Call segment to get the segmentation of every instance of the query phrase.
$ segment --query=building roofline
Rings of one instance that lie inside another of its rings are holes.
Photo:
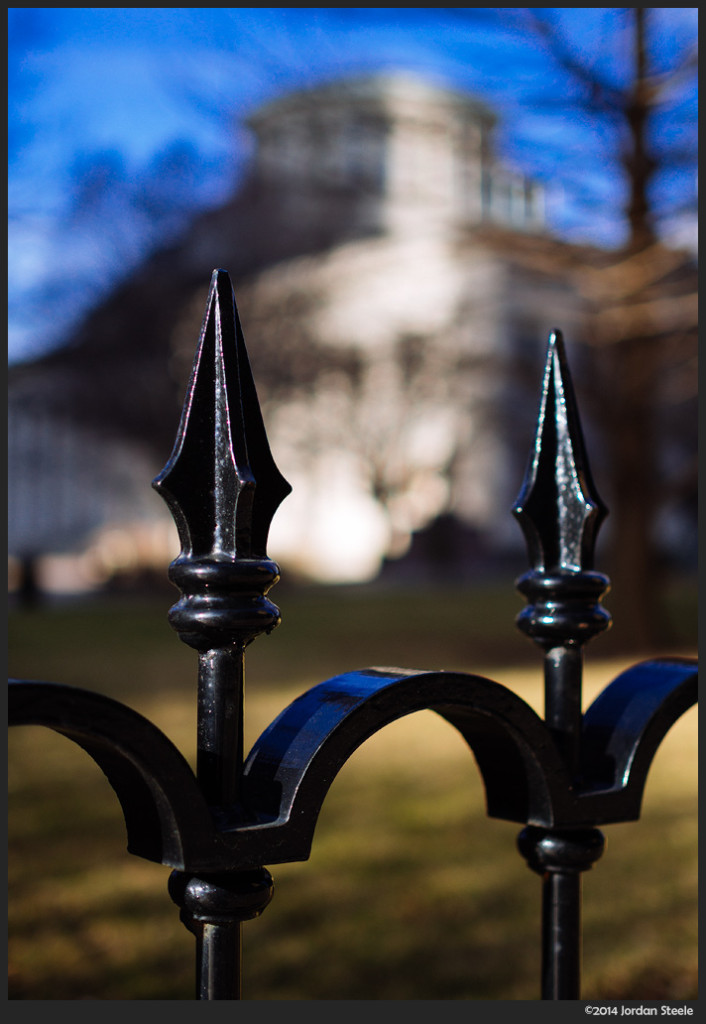
[[[435,78],[410,71],[399,69],[328,80],[293,92],[288,92],[265,103],[255,110],[245,119],[245,123],[254,129],[274,117],[294,114],[307,109],[314,100],[320,110],[328,104],[337,106],[343,102],[362,106],[396,104],[411,102],[420,110],[443,107],[454,112],[470,112],[490,128],[497,123],[497,116],[485,102]]]

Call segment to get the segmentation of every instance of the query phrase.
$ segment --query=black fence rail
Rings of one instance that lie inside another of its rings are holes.
[[[595,537],[606,511],[591,479],[561,335],[553,332],[549,341],[535,444],[514,513],[526,536],[531,568],[517,583],[528,602],[517,624],[544,652],[545,718],[504,685],[478,675],[372,668],[331,678],[296,698],[269,726],[243,758],[243,673],[245,648],[260,634],[278,626],[279,610],[267,597],[280,572],[266,552],[270,521],[291,488],[272,461],[229,278],[216,270],[174,451],[154,485],[169,505],[178,529],[182,552],[169,568],[169,577],[183,594],[168,615],[180,638],[198,653],[198,745],[196,773],[171,741],[146,718],[106,696],[60,684],[11,679],[9,690],[9,723],[43,725],[69,737],[87,751],[106,774],[122,805],[130,853],[172,867],[168,889],[196,943],[196,999],[240,999],[242,922],[260,915],[273,897],[273,882],[267,866],[308,859],[322,801],[341,767],[365,740],[394,720],[423,709],[434,710],[458,730],[471,749],[483,779],[488,815],[520,824],[518,849],[542,879],[542,999],[580,999],[581,876],[601,855],[605,844],[599,825],[638,820],[648,769],[667,730],[696,700],[697,664],[691,659],[661,659],[639,663],[614,679],[584,713],[581,705],[583,645],[610,625],[610,616],[600,603],[610,581],[592,568]]]

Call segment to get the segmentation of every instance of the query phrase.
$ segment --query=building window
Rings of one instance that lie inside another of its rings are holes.
[[[386,130],[382,123],[370,120],[354,119],[344,124],[341,136],[341,157],[342,175],[345,182],[355,186],[362,186],[380,193],[385,186],[385,146]]]

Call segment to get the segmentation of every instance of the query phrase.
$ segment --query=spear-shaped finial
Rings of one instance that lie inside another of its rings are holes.
[[[607,511],[596,491],[589,468],[561,331],[555,331],[550,334],[543,384],[541,403],[533,452],[528,471],[513,511],[525,534],[531,563],[535,570],[554,571],[565,569],[580,571],[592,569],[596,536]]]
[[[596,535],[606,512],[591,477],[561,333],[554,330],[549,340],[536,437],[528,471],[513,511],[525,534],[532,569],[518,580],[517,586],[530,602],[517,618],[518,627],[545,649],[545,715],[572,769],[578,763],[581,710],[582,645],[610,625],[610,614],[598,603],[609,586],[608,578],[592,570]]]
[[[168,503],[177,525],[182,546],[182,558],[246,559],[266,556],[267,537],[274,512],[291,489],[273,461],[265,431],[229,277],[224,270],[213,271],[207,307],[176,443],[169,462],[152,484]]]
[[[170,620],[184,641],[202,651],[225,642],[249,643],[258,633],[272,629],[279,621],[278,609],[263,596],[278,578],[278,567],[266,557],[266,543],[273,515],[291,488],[274,463],[267,439],[229,277],[224,270],[213,271],[207,306],[178,434],[171,458],[152,484],[169,505],[179,533],[183,551],[169,569],[170,578],[184,593],[184,598],[170,611]]]
[[[610,615],[595,603],[608,587],[608,578],[592,571],[596,536],[607,511],[598,495],[589,470],[579,418],[561,333],[554,330],[549,339],[536,437],[526,477],[513,511],[525,534],[532,570],[518,581],[518,588],[534,602],[518,616],[518,626],[544,646],[582,643],[609,625]]]

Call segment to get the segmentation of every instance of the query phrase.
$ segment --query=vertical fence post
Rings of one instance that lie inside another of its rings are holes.
[[[170,610],[169,619],[183,641],[199,652],[197,778],[206,801],[216,816],[228,814],[231,823],[242,819],[241,790],[243,755],[244,649],[255,637],[279,624],[279,610],[265,595],[280,576],[277,565],[266,557],[266,543],[272,516],[291,488],[274,465],[267,441],[229,277],[225,271],[214,271],[201,335],[176,443],[168,464],[152,484],[168,503],[178,528],[182,550],[169,569],[169,578],[182,590],[182,599]],[[182,920],[197,937],[197,998],[202,999],[238,999],[241,995],[241,922],[260,914],[272,896],[272,878],[264,869],[195,875],[173,872],[169,891],[181,910]]]
[[[582,711],[582,645],[610,625],[610,614],[598,603],[609,586],[608,578],[592,570],[596,534],[606,512],[591,478],[561,334],[557,330],[550,335],[536,436],[530,465],[513,512],[525,533],[532,569],[518,580],[517,586],[530,603],[518,616],[517,625],[544,650],[545,720],[574,781],[579,770]],[[543,876],[542,998],[547,999],[578,999],[580,990],[581,876],[603,852],[604,838],[598,829],[550,829],[529,827],[521,832],[517,845],[532,869]]]

